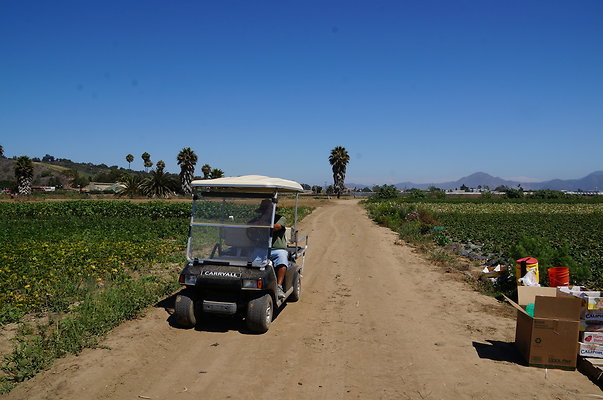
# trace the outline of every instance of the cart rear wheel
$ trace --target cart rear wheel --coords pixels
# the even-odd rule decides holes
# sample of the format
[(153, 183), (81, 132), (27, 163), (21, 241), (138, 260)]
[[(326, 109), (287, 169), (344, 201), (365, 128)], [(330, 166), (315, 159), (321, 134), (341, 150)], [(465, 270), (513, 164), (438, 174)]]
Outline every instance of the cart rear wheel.
[(293, 280), (293, 291), (290, 296), (289, 295), (288, 301), (292, 302), (296, 302), (300, 300), (301, 294), (301, 276), (299, 272), (299, 271), (295, 273)]
[(256, 299), (252, 300), (248, 303), (246, 322), (247, 328), (252, 331), (262, 333), (267, 332), (272, 321), (273, 313), (273, 304), (272, 297), (268, 294), (265, 295)]
[(196, 325), (195, 306), (194, 301), (192, 297), (189, 293), (183, 293), (178, 295), (175, 300), (175, 306), (174, 313), (176, 324), (181, 327), (186, 328), (191, 328)]

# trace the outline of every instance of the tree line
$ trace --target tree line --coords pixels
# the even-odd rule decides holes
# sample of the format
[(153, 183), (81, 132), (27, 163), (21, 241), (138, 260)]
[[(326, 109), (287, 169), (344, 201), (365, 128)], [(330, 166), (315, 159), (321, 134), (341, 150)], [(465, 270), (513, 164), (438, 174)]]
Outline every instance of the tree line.
[[(133, 173), (130, 167), (135, 158), (132, 154), (127, 154), (125, 159), (128, 164), (129, 173), (122, 173), (118, 180), (120, 187), (116, 195), (133, 197), (140, 195), (167, 198), (177, 193), (186, 195), (192, 192), (191, 183), (198, 157), (190, 147), (186, 147), (179, 152), (176, 158), (177, 162), (180, 167), (180, 172), (177, 180), (164, 171), (165, 163), (162, 159), (153, 164), (149, 152), (144, 152), (141, 156), (147, 177), (142, 177)], [(345, 178), (347, 166), (350, 160), (350, 156), (345, 148), (340, 145), (332, 149), (328, 159), (332, 168), (333, 180), (333, 185), (327, 188), (327, 192), (336, 194), (338, 199), (345, 190)], [(15, 158), (14, 171), (19, 195), (27, 195), (31, 193), (31, 185), (33, 178), (33, 162), (39, 160), (30, 158), (26, 155)], [(69, 179), (72, 187), (81, 187), (87, 184), (86, 180), (76, 169), (70, 169), (63, 174)], [(212, 168), (209, 164), (205, 164), (200, 168), (204, 179), (216, 179), (224, 176), (222, 169)], [(59, 160), (47, 154), (42, 161), (47, 162), (53, 162)], [(0, 144), (0, 158), (4, 158), (4, 149)], [(320, 192), (320, 186), (312, 186), (313, 191)], [(154, 164), (156, 169), (149, 170)], [(111, 174), (115, 174), (112, 169)]]
[[(128, 171), (113, 169), (104, 176), (100, 174), (94, 177), (105, 178), (113, 178), (117, 180), (120, 187), (115, 194), (119, 196), (127, 196), (131, 197), (143, 195), (154, 198), (167, 198), (176, 194), (188, 195), (192, 193), (191, 183), (194, 178), (194, 172), (198, 157), (190, 147), (186, 147), (179, 152), (176, 159), (181, 171), (177, 176), (165, 172), (165, 163), (162, 159), (153, 164), (148, 151), (140, 155), (144, 162), (146, 177), (135, 173), (129, 168)], [(34, 175), (34, 162), (41, 160), (26, 156), (14, 157), (14, 173), (16, 180), (18, 195), (31, 195), (31, 188)], [(77, 169), (69, 169), (62, 173), (69, 181), (72, 188), (80, 188), (90, 183), (89, 179), (81, 175)], [(208, 163), (200, 167), (204, 179), (214, 179), (224, 176), (224, 172), (217, 168), (212, 168)], [(49, 155), (45, 155), (43, 162), (53, 162), (61, 160)], [(133, 154), (129, 154), (125, 157), (129, 167), (134, 159)], [(0, 158), (4, 158), (4, 149), (0, 144)], [(155, 168), (150, 171), (154, 164)]]

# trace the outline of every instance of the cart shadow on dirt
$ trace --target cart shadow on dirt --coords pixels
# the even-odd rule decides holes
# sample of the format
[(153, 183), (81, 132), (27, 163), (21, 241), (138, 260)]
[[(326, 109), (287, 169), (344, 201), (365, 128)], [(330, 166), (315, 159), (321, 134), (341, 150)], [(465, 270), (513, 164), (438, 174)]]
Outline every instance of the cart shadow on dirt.
[(482, 343), (473, 341), (472, 344), (480, 358), (490, 360), (514, 363), (520, 365), (526, 365), (520, 353), (518, 352), (513, 343), (494, 340), (486, 340), (487, 343)]
[[(244, 320), (235, 316), (226, 316), (214, 314), (204, 314), (194, 328), (196, 331), (205, 332), (221, 332), (225, 333), (231, 331), (237, 331), (242, 334), (253, 335), (259, 334), (248, 329)], [(178, 293), (175, 293), (157, 303), (153, 307), (164, 309), (168, 316), (166, 321), (172, 328), (181, 329), (187, 329), (179, 326), (175, 320), (174, 314), (175, 302)], [(277, 320), (280, 313), (287, 307), (287, 303), (285, 303), (275, 311), (273, 321)]]

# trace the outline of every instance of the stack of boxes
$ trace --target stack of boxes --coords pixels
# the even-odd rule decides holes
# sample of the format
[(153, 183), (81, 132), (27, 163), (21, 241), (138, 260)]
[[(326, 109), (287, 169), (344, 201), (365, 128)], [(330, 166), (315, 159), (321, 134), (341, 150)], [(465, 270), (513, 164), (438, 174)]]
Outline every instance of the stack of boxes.
[(579, 287), (574, 287), (570, 288), (560, 287), (559, 291), (564, 294), (572, 295), (582, 299), (582, 305), (580, 331), (580, 341), (578, 355), (586, 357), (592, 357), (603, 358), (603, 293), (598, 291), (586, 291)]

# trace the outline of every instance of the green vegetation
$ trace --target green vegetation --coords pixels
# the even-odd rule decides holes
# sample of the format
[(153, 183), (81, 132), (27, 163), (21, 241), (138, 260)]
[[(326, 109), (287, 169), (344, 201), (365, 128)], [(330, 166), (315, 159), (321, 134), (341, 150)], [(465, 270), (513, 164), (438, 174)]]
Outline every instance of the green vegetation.
[(502, 258), (512, 265), (512, 260), (527, 256), (538, 257), (541, 270), (541, 280), (546, 283), (546, 268), (554, 266), (568, 266), (573, 283), (587, 285), (593, 288), (603, 287), (603, 204), (588, 199), (581, 202), (571, 198), (571, 203), (554, 200), (493, 200), (469, 201), (461, 199), (438, 200), (408, 199), (402, 200), (379, 201), (375, 199), (365, 202), (369, 215), (377, 222), (399, 232), (402, 238), (410, 242), (419, 243), (430, 241), (443, 246), (451, 241), (479, 245), (481, 253), (491, 259)]
[(90, 284), (97, 282), (117, 282), (128, 281), (131, 271), (148, 271), (155, 263), (173, 261), (175, 253), (180, 255), (175, 260), (183, 260), (183, 251), (185, 244), (190, 205), (186, 203), (167, 203), (159, 202), (137, 203), (110, 201), (67, 201), (63, 202), (17, 203), (0, 202), (0, 310), (0, 323), (13, 322), (27, 312), (65, 311), (90, 291)]
[(375, 192), (375, 199), (395, 199), (400, 197), (400, 191), (394, 186), (385, 184), (381, 186), (377, 185), (372, 188), (372, 191)]

